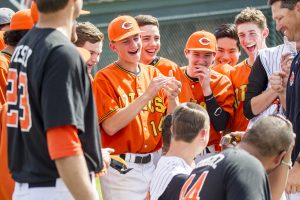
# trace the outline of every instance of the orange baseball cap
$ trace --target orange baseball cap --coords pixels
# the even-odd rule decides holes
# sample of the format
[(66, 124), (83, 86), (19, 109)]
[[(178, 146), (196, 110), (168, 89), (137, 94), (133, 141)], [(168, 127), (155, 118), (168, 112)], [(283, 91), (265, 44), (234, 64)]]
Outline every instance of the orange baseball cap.
[(189, 38), (186, 44), (186, 45), (185, 49), (190, 50), (200, 50), (205, 51), (216, 52), (216, 39), (214, 35), (212, 33), (205, 31), (201, 30), (203, 31), (198, 31), (193, 33)]
[(10, 30), (30, 30), (34, 25), (33, 20), (31, 14), (31, 10), (29, 9), (23, 9), (25, 10), (21, 10), (15, 13), (12, 17), (10, 25)]
[(133, 17), (124, 15), (126, 16), (119, 16), (110, 22), (109, 26), (108, 27), (108, 37), (110, 41), (119, 41), (126, 38), (136, 34), (141, 33), (141, 31), (136, 21)]
[(37, 23), (39, 17), (38, 10), (36, 3), (33, 1), (32, 0), (31, 9), (31, 15), (34, 23)]
[(85, 63), (90, 59), (91, 55), (91, 53), (87, 50), (83, 48), (79, 47), (77, 47), (77, 49), (79, 52)]

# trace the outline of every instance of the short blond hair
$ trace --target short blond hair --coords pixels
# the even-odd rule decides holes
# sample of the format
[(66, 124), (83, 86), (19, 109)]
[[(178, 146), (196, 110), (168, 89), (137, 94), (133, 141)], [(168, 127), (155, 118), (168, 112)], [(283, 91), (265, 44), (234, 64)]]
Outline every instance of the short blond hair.
[(252, 8), (248, 7), (243, 10), (237, 15), (236, 14), (235, 20), (234, 22), (236, 26), (237, 26), (244, 23), (253, 23), (257, 25), (261, 30), (265, 30), (263, 29), (267, 28), (267, 23), (265, 15), (262, 12), (262, 11), (255, 8)]

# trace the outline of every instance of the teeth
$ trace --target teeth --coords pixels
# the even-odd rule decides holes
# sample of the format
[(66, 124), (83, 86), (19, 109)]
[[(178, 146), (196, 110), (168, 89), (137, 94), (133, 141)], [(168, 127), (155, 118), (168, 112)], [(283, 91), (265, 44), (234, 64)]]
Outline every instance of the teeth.
[(149, 53), (155, 53), (156, 50), (145, 50)]
[(245, 47), (249, 48), (255, 46), (257, 44), (250, 44)]

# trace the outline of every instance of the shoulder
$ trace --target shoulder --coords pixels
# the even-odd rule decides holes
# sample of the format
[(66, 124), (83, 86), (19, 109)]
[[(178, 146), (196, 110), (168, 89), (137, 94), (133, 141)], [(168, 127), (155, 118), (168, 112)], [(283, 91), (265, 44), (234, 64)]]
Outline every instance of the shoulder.
[(94, 81), (97, 82), (96, 80), (101, 80), (106, 78), (104, 77), (109, 77), (109, 76), (114, 74), (116, 70), (116, 67), (114, 63), (113, 63), (111, 64), (110, 64), (105, 67), (104, 68), (99, 70), (96, 74), (94, 78)]
[(173, 67), (178, 67), (178, 65), (174, 62), (166, 58), (162, 57), (160, 57), (160, 58), (156, 65), (154, 66), (159, 65), (161, 65)]
[(211, 70), (211, 83), (214, 84), (218, 84), (227, 85), (227, 84), (231, 85), (231, 81), (230, 80), (227, 76), (213, 70)]

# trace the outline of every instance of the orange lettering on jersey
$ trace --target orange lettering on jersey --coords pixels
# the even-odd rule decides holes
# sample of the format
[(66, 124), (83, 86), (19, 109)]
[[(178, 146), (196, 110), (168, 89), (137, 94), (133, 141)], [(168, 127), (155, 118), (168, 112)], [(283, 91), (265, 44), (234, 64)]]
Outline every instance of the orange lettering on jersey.
[(238, 108), (238, 107), (240, 103), (241, 102), (245, 101), (245, 96), (247, 89), (247, 85), (241, 85), (240, 87), (235, 89), (235, 96), (234, 107), (237, 108)]

